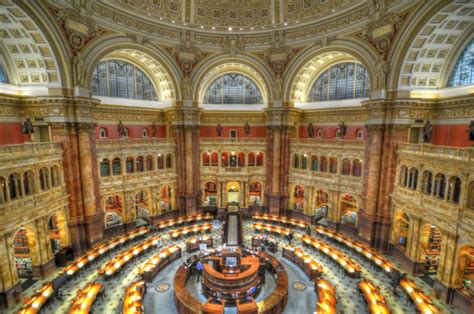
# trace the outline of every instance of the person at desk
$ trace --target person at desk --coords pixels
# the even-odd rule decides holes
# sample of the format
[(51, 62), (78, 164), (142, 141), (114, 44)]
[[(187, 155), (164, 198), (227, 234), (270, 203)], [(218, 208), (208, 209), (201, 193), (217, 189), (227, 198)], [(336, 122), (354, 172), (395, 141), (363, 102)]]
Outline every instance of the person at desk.
[(203, 265), (201, 261), (199, 260), (196, 265), (197, 274), (197, 278), (196, 282), (199, 282), (202, 276), (203, 269)]
[(311, 236), (311, 228), (309, 224), (306, 228), (306, 235)]
[(288, 244), (291, 245), (291, 242), (293, 238), (293, 234), (294, 233), (290, 232), (287, 237), (288, 239)]

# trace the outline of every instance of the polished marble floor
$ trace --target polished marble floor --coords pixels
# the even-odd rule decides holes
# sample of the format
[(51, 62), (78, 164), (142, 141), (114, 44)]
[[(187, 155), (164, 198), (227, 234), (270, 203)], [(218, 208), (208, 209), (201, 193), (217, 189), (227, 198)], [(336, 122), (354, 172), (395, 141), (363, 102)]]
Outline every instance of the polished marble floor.
[[(93, 313), (121, 313), (121, 303), (124, 292), (129, 283), (138, 278), (138, 266), (142, 264), (157, 251), (150, 250), (127, 265), (120, 274), (113, 279), (105, 281), (97, 273), (97, 268), (118, 253), (138, 243), (143, 240), (136, 240), (109, 253), (99, 261), (94, 262), (88, 269), (84, 269), (72, 280), (66, 283), (63, 287), (64, 295), (62, 300), (55, 300), (49, 307), (44, 309), (42, 313), (68, 313), (70, 306), (76, 295), (76, 291), (89, 282), (96, 280), (104, 284), (106, 293), (103, 298), (98, 298), (94, 305)], [(336, 287), (338, 304), (338, 313), (367, 313), (362, 298), (357, 291), (357, 283), (360, 279), (353, 279), (344, 276), (343, 271), (323, 256), (304, 247), (305, 252), (310, 252), (325, 268), (324, 276)], [(171, 264), (157, 275), (152, 283), (147, 284), (147, 293), (144, 299), (144, 305), (147, 313), (159, 313), (172, 314), (177, 313), (173, 299), (173, 279), (175, 271), (188, 256), (185, 252), (183, 240), (178, 242), (183, 248), (183, 255), (181, 259)], [(282, 262), (288, 273), (289, 279), (289, 299), (284, 314), (305, 313), (313, 313), (316, 302), (316, 295), (314, 291), (314, 284), (309, 281), (305, 273), (289, 261), (281, 257), (281, 248), (284, 242), (283, 238), (279, 243), (279, 250), (276, 254)], [(368, 278), (381, 287), (381, 291), (388, 303), (393, 313), (415, 313), (415, 306), (399, 291), (400, 296), (394, 296), (389, 278), (382, 274), (363, 258), (349, 249), (331, 242), (331, 244), (351, 257), (363, 267), (363, 277)], [(204, 301), (204, 297), (200, 291), (200, 285), (196, 284), (195, 280), (189, 280), (188, 289), (198, 298)], [(246, 221), (244, 225), (244, 243), (250, 246), (251, 238), (254, 234), (251, 228), (251, 222)], [(267, 278), (267, 282), (256, 301), (264, 298), (266, 294), (271, 293), (275, 283), (272, 278)], [(54, 275), (36, 282), (26, 291), (24, 295), (29, 295), (47, 281), (51, 280)], [(212, 231), (215, 245), (221, 245), (221, 233), (220, 228)], [(419, 278), (415, 278), (418, 285), (424, 288), (426, 293), (433, 294), (432, 289)], [(159, 293), (155, 288), (162, 283), (170, 284), (170, 289)], [(438, 303), (445, 313), (459, 313), (451, 307)], [(292, 287), (293, 282), (300, 282), (306, 285), (306, 289), (301, 291)], [(299, 236), (302, 234), (296, 231), (296, 236), (293, 242), (296, 246), (300, 246)], [(163, 246), (169, 245), (171, 242), (168, 236), (162, 234), (164, 239)], [(226, 313), (236, 313), (235, 308), (226, 308)], [(16, 313), (21, 305), (20, 305), (6, 313)]]

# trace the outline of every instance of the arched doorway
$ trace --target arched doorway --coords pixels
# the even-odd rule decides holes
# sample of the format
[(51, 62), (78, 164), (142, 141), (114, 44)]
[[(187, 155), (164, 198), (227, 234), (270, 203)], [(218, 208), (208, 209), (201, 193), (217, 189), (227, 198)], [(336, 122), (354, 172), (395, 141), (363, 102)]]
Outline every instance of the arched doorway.
[(105, 228), (108, 228), (123, 224), (123, 210), (121, 197), (118, 195), (113, 195), (115, 196), (111, 196), (106, 199), (104, 208), (105, 210)]
[(395, 228), (395, 244), (398, 248), (404, 252), (406, 251), (408, 242), (409, 228), (410, 220), (408, 216), (404, 213), (401, 212), (396, 219)]
[(205, 184), (204, 193), (204, 206), (209, 206), (213, 207), (217, 206), (217, 186), (215, 182), (208, 182)]
[(160, 193), (160, 208), (162, 212), (170, 211), (172, 208), (172, 192), (170, 186), (166, 185), (164, 185), (161, 190)]
[(426, 275), (436, 275), (438, 268), (440, 254), (441, 248), (442, 237), (440, 229), (435, 225), (427, 225), (422, 228), (420, 247), (421, 251), (421, 259), (425, 266), (424, 271)]
[(340, 199), (339, 206), (341, 214), (341, 223), (345, 224), (350, 226), (357, 227), (358, 219), (358, 204), (357, 200), (353, 195), (349, 194), (343, 194)]
[(328, 213), (328, 207), (329, 197), (327, 192), (321, 189), (320, 189), (316, 192), (315, 199), (315, 205), (314, 212), (315, 220), (318, 220), (327, 217)]
[(261, 206), (262, 204), (262, 184), (258, 182), (254, 182), (249, 184), (249, 202), (250, 206)]
[(55, 254), (61, 250), (62, 246), (61, 244), (60, 229), (57, 216), (58, 215), (54, 214), (49, 218), (48, 223), (48, 233), (50, 240), (53, 254)]
[(13, 240), (13, 245), (15, 261), (17, 271), (20, 278), (30, 278), (33, 276), (32, 269), (32, 260), (28, 238), (27, 231), (24, 227), (20, 227), (14, 235)]
[(295, 185), (293, 189), (293, 194), (292, 192), (293, 198), (293, 208), (294, 210), (303, 211), (305, 206), (304, 201), (304, 187), (301, 185)]
[(456, 280), (456, 284), (460, 289), (460, 291), (470, 297), (474, 288), (474, 246), (467, 246), (462, 248), (459, 252), (458, 265), (458, 271)]
[(136, 222), (137, 226), (145, 225), (149, 223), (150, 214), (148, 193), (144, 191), (141, 191), (136, 194), (135, 199), (136, 218)]
[(229, 182), (227, 185), (226, 192), (227, 190), (227, 199), (228, 205), (238, 206), (239, 205), (240, 185), (236, 182)]

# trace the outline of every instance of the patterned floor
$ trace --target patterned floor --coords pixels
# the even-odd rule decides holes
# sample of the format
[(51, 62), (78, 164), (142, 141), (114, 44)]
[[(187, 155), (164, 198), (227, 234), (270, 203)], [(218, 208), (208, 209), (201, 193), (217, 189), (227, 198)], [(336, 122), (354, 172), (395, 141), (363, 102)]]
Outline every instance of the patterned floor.
[[(96, 280), (104, 284), (106, 293), (103, 298), (99, 298), (94, 305), (93, 313), (121, 313), (121, 303), (124, 292), (129, 283), (138, 278), (138, 266), (142, 264), (157, 251), (151, 250), (129, 263), (121, 273), (113, 279), (105, 281), (97, 275), (97, 268), (112, 257), (143, 240), (137, 240), (111, 252), (100, 261), (96, 261), (87, 269), (82, 270), (74, 279), (66, 283), (63, 287), (64, 295), (62, 301), (56, 299), (49, 307), (44, 309), (42, 313), (68, 313), (77, 291), (87, 283)], [(317, 252), (311, 252), (309, 248), (304, 248), (305, 252), (310, 252), (325, 268), (324, 276), (336, 287), (338, 303), (338, 313), (367, 313), (362, 298), (356, 290), (358, 280), (345, 277), (342, 270)], [(158, 313), (173, 314), (177, 313), (173, 299), (173, 276), (179, 265), (189, 256), (185, 252), (183, 240), (178, 242), (183, 248), (183, 255), (181, 259), (166, 267), (166, 271), (161, 271), (156, 277), (153, 282), (147, 285), (147, 293), (144, 299), (145, 312), (150, 313)], [(292, 263), (281, 257), (281, 250), (283, 239), (279, 244), (279, 251), (275, 254), (282, 262), (288, 272), (289, 280), (289, 299), (284, 314), (305, 313), (313, 313), (316, 302), (316, 295), (314, 291), (314, 284), (309, 281), (305, 273)], [(390, 284), (389, 278), (382, 274), (363, 258), (342, 246), (330, 243), (359, 263), (363, 268), (363, 276), (369, 279), (379, 286), (393, 313), (415, 313), (415, 307), (401, 292), (399, 297), (394, 295)], [(275, 284), (274, 280), (268, 275), (266, 284), (259, 295), (257, 301), (263, 298), (272, 291)], [(251, 238), (254, 234), (250, 222), (244, 222), (244, 243), (250, 246)], [(198, 298), (204, 301), (205, 297), (201, 294), (199, 285), (191, 279), (188, 283), (188, 289)], [(30, 295), (47, 281), (51, 280), (54, 275), (36, 282), (26, 291), (24, 295)], [(215, 246), (221, 245), (221, 229), (212, 230)], [(416, 284), (424, 288), (425, 292), (432, 294), (432, 289), (421, 280), (415, 277)], [(444, 313), (459, 313), (450, 306), (439, 304)], [(159, 293), (155, 288), (163, 283), (170, 284), (170, 289)], [(299, 240), (301, 233), (297, 232), (293, 242), (297, 247), (301, 244)], [(164, 239), (163, 246), (171, 244), (170, 238), (162, 233)], [(303, 290), (298, 290), (293, 287), (294, 282), (298, 288), (300, 282), (307, 287)], [(16, 313), (21, 306), (20, 304), (15, 308), (6, 313)], [(236, 313), (235, 308), (226, 308), (226, 313)]]

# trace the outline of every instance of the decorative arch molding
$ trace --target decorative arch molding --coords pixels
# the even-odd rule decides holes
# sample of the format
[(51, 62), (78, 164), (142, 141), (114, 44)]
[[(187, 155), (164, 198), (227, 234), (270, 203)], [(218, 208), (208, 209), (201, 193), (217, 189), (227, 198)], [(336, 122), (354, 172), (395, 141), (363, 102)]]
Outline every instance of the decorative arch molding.
[(150, 77), (157, 88), (157, 92), (161, 101), (173, 101), (181, 98), (181, 91), (178, 87), (182, 74), (175, 61), (165, 52), (155, 46), (148, 43), (139, 44), (131, 38), (122, 36), (119, 37), (111, 35), (103, 39), (95, 45), (89, 45), (83, 53), (84, 64), (87, 65), (85, 69), (85, 81), (90, 89), (93, 72), (98, 62), (109, 57), (119, 56), (123, 59), (136, 64), (144, 70)]
[[(328, 46), (313, 46), (301, 52), (290, 64), (284, 74), (286, 78), (283, 88), (284, 93), (283, 96), (284, 101), (292, 102), (305, 102), (308, 92), (316, 78), (321, 73), (331, 65), (346, 61), (353, 61), (360, 62), (366, 69), (368, 73), (370, 83), (374, 82), (376, 77), (374, 65), (377, 63), (377, 55), (375, 51), (362, 44), (357, 41), (341, 40), (335, 40)], [(310, 73), (306, 73), (311, 69)]]
[(236, 54), (235, 57), (226, 55), (218, 54), (201, 63), (195, 70), (192, 76), (193, 87), (192, 94), (193, 99), (198, 99), (198, 102), (201, 103), (208, 86), (220, 75), (227, 73), (234, 72), (243, 74), (251, 78), (257, 85), (261, 92), (265, 104), (269, 105), (274, 99), (274, 94), (272, 90), (273, 74), (272, 69), (259, 60), (251, 56), (242, 54)]
[(472, 33), (473, 27), (469, 14), (464, 14), (469, 7), (471, 11), (474, 6), (473, 2), (460, 0), (450, 1), (445, 0), (438, 2), (424, 2), (417, 8), (413, 10), (414, 14), (408, 17), (393, 45), (394, 49), (390, 55), (389, 62), (392, 66), (388, 79), (388, 90), (409, 91), (413, 89), (437, 89), (445, 87), (450, 74), (449, 70), (455, 65), (448, 61), (453, 59), (461, 48), (459, 43), (465, 41), (467, 34)]
[[(49, 88), (68, 88), (72, 86), (72, 79), (70, 71), (70, 52), (64, 40), (58, 32), (58, 28), (53, 19), (46, 13), (41, 5), (34, 1), (19, 1), (14, 3), (13, 1), (8, 1), (0, 7), (0, 13), (7, 16), (7, 21), (4, 21), (4, 25), (10, 25), (2, 31), (3, 42), (5, 46), (4, 53), (8, 62), (7, 69), (9, 72), (9, 78), (12, 83), (21, 86), (43, 86)], [(18, 35), (22, 40), (22, 44), (18, 44)]]

